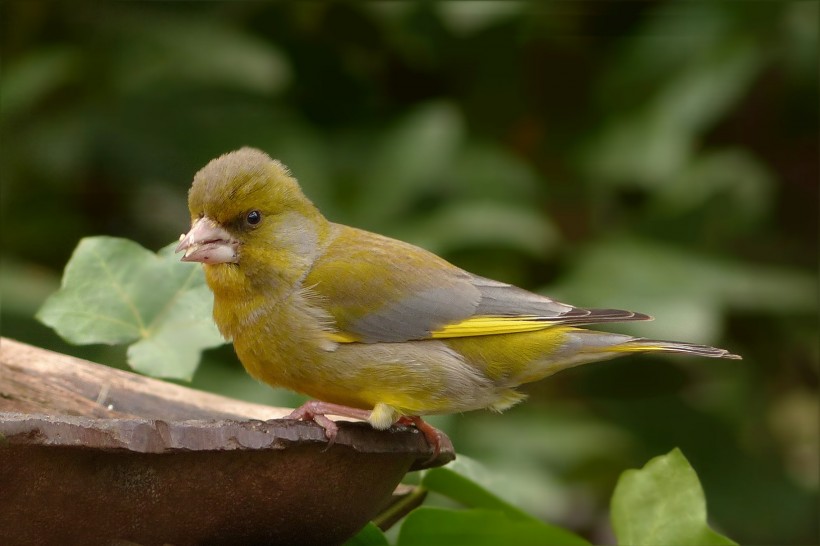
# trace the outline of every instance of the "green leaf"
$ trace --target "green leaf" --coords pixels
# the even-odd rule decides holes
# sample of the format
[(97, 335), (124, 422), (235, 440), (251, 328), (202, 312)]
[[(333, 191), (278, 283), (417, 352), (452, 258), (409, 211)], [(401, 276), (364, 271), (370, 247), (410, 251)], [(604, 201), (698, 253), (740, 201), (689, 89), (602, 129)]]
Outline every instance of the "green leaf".
[[(632, 440), (627, 431), (612, 424), (606, 424), (576, 410), (554, 406), (548, 409), (535, 404), (505, 413), (500, 416), (485, 412), (471, 416), (459, 425), (459, 449), (465, 452), (480, 453), (486, 469), (487, 480), (482, 477), (476, 480), (498, 497), (526, 510), (544, 521), (564, 521), (574, 519), (577, 509), (577, 484), (573, 485), (567, 476), (592, 475), (599, 476), (605, 470), (615, 472), (623, 468), (623, 462), (632, 445)], [(463, 456), (459, 452), (457, 461), (461, 462)], [(601, 445), (606, 445), (608, 449), (601, 451)]]
[(612, 502), (612, 523), (619, 544), (634, 546), (646, 545), (653, 546), (660, 544), (668, 546), (731, 545), (736, 543), (711, 529), (707, 522), (705, 497), (696, 473), (678, 448), (668, 454), (654, 458), (641, 470), (628, 470), (622, 473), (614, 492)]
[(376, 525), (371, 522), (359, 531), (359, 533), (347, 541), (343, 546), (388, 546), (388, 541), (385, 535)]
[[(433, 536), (452, 544), (517, 544), (588, 544), (585, 540), (568, 531), (546, 523), (508, 502), (495, 492), (502, 488), (497, 477), (477, 462), (460, 454), (459, 458), (446, 466), (426, 471), (421, 483), (423, 487), (448, 497), (471, 509), (464, 511), (437, 511), (421, 516), (417, 514), (428, 509), (423, 507), (410, 514), (402, 526), (399, 545), (408, 544), (435, 544)], [(448, 542), (457, 537), (465, 542)], [(510, 539), (499, 541), (502, 536)]]
[(201, 267), (196, 264), (181, 263), (174, 255), (172, 245), (155, 254), (128, 240), (109, 237), (89, 237), (81, 240), (66, 267), (60, 290), (49, 297), (36, 316), (40, 321), (53, 328), (68, 342), (78, 344), (102, 343), (109, 344), (132, 344), (127, 351), (129, 365), (140, 372), (163, 377), (190, 379), (198, 364), (202, 350), (225, 343), (211, 318), (212, 297), (205, 283)]
[(537, 521), (534, 517), (503, 499), (493, 491), (499, 487), (493, 483), (498, 479), (479, 463), (463, 455), (459, 455), (457, 459), (446, 466), (432, 469), (425, 472), (421, 485), (431, 491), (437, 492), (454, 500), (469, 508), (478, 508), (494, 510), (504, 513), (513, 518), (530, 519)]
[(571, 546), (589, 545), (587, 541), (563, 529), (529, 518), (525, 519), (517, 518), (503, 512), (483, 509), (465, 510), (456, 510), (426, 507), (418, 509), (409, 515), (403, 524), (397, 542), (398, 546), (439, 545), (457, 546), (461, 545), (480, 546), (484, 545), (495, 546), (502, 544), (527, 544)]

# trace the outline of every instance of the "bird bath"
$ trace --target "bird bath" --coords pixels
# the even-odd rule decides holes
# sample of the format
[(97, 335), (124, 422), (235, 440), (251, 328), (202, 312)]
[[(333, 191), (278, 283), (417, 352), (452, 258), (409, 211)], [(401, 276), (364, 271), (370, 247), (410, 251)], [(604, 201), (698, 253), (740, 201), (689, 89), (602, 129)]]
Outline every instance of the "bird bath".
[(341, 422), (335, 444), (328, 448), (323, 429), (313, 423), (280, 419), (291, 410), (246, 403), (125, 372), (2, 338), (0, 342), (0, 541), (4, 544), (130, 543), (146, 544), (342, 544), (388, 504), (393, 491), (407, 471), (443, 465), (455, 458), (450, 442), (445, 437), (440, 455), (429, 463), (430, 450), (423, 436), (412, 428), (377, 432), (365, 423)]

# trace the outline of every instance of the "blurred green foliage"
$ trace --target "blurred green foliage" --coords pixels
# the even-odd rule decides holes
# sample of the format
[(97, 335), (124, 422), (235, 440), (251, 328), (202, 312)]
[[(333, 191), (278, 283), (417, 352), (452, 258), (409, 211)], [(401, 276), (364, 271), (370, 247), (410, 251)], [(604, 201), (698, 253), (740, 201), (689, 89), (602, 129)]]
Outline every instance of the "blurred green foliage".
[[(818, 146), (818, 2), (601, 2), (118, 3), (9, 0), (2, 2), (0, 107), (2, 206), (0, 289), (3, 335), (117, 366), (125, 365), (124, 348), (69, 346), (33, 318), (81, 237), (101, 234), (131, 238), (151, 250), (165, 246), (187, 228), (186, 192), (194, 172), (213, 157), (246, 144), (284, 160), (328, 218), (422, 244), (465, 268), (586, 306), (614, 306), (652, 313), (659, 320), (629, 330), (644, 335), (713, 343), (745, 356), (743, 362), (631, 358), (569, 371), (530, 387), (531, 400), (501, 416), (479, 413), (438, 418), (460, 451), (475, 456), (505, 477), (508, 494), (528, 510), (598, 542), (614, 542), (607, 514), (608, 499), (619, 473), (679, 445), (701, 477), (713, 526), (742, 543), (816, 544), (818, 503)], [(227, 346), (207, 352), (193, 385), (239, 397), (278, 404), (296, 404), (298, 397), (256, 384), (245, 375)]]

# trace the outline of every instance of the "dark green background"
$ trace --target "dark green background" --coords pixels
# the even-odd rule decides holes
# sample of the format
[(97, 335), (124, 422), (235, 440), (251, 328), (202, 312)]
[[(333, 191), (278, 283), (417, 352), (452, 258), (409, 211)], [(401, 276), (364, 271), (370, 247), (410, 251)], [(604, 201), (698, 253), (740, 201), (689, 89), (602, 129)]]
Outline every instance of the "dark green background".
[[(262, 3), (107, 3), (6, 1), (2, 5), (2, 269), (2, 334), (123, 367), (123, 348), (67, 346), (31, 316), (57, 284), (61, 270), (81, 236), (101, 234), (129, 237), (154, 250), (174, 240), (187, 227), (186, 192), (194, 173), (211, 158), (243, 145), (255, 145), (287, 163), (328, 218), (419, 243), (472, 271), (548, 294), (581, 306), (630, 308), (656, 315), (656, 322), (630, 327), (632, 333), (720, 345), (744, 356), (744, 361), (634, 357), (569, 371), (528, 388), (531, 400), (501, 416), (479, 413), (437, 419), (460, 451), (486, 462), (511, 497), (528, 510), (600, 542), (612, 542), (607, 520), (607, 501), (619, 472), (679, 445), (701, 476), (714, 526), (744, 544), (816, 544), (818, 503), (818, 346), (817, 301), (818, 201), (818, 2), (636, 2)], [(208, 353), (193, 383), (202, 388), (273, 404), (297, 404), (297, 398), (253, 383), (226, 347)]]

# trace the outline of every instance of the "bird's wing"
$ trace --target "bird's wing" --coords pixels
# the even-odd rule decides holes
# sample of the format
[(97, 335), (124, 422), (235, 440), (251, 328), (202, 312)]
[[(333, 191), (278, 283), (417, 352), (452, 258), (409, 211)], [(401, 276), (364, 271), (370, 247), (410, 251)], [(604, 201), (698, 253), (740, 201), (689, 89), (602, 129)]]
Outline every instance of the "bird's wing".
[(361, 230), (344, 226), (334, 226), (338, 234), (316, 261), (302, 284), (335, 320), (336, 331), (332, 338), (339, 342), (391, 342), (533, 331), (557, 324), (579, 324), (649, 319), (646, 315), (620, 310), (580, 309), (510, 285), (473, 275), (416, 246)]

